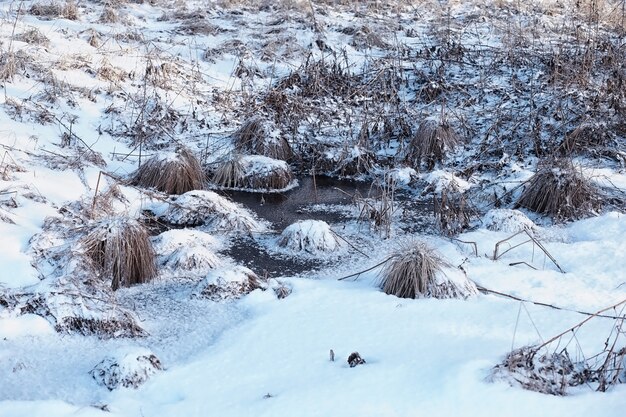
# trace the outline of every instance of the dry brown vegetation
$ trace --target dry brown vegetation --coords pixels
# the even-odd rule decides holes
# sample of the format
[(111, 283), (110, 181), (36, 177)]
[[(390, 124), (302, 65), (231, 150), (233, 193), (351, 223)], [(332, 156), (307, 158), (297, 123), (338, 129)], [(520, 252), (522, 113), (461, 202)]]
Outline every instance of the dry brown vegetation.
[(470, 280), (455, 281), (447, 278), (444, 269), (452, 267), (436, 251), (423, 242), (415, 241), (394, 253), (381, 272), (381, 287), (384, 292), (402, 298), (465, 298), (478, 292), (475, 286)]
[(547, 214), (558, 220), (578, 218), (587, 214), (595, 212), (601, 207), (602, 198), (599, 192), (568, 159), (550, 159), (540, 162), (536, 172), (526, 185), (526, 187), (516, 203), (516, 208), (523, 207), (542, 214)]
[(130, 184), (146, 188), (153, 188), (168, 194), (182, 194), (189, 191), (204, 189), (204, 172), (196, 156), (187, 148), (182, 147), (177, 150), (176, 154), (163, 156), (158, 154), (154, 156), (141, 165), (131, 178)]
[(418, 172), (423, 164), (427, 170), (432, 170), (437, 162), (442, 162), (447, 150), (452, 150), (462, 141), (449, 124), (445, 123), (439, 123), (428, 120), (421, 123), (408, 146), (406, 159)]
[(120, 217), (101, 220), (89, 227), (89, 231), (81, 241), (86, 256), (91, 259), (98, 271), (102, 274), (102, 278), (111, 281), (112, 290), (137, 284), (148, 282), (156, 276), (157, 272), (154, 252), (147, 231), (143, 225), (135, 220)]
[(248, 119), (243, 124), (233, 135), (234, 145), (238, 152), (260, 155), (280, 160), (288, 160), (292, 158), (293, 154), (289, 142), (281, 135), (276, 137), (271, 130), (272, 126), (260, 116), (256, 116)]
[(32, 4), (28, 11), (33, 15), (43, 19), (51, 19), (64, 18), (70, 20), (78, 20), (78, 8), (76, 2), (71, 0), (63, 1), (60, 2), (51, 0), (46, 2), (37, 2)]

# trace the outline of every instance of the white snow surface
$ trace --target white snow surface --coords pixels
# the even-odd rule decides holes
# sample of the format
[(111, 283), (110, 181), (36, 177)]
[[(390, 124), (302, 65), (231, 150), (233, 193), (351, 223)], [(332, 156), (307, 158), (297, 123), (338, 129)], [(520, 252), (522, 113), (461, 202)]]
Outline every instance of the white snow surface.
[[(46, 296), (57, 319), (75, 315), (78, 308), (86, 318), (112, 314), (88, 306), (101, 301), (78, 304), (70, 296), (49, 294), (48, 271), (35, 261), (30, 239), (42, 230), (46, 216), (58, 216), (66, 202), (92, 200), (115, 180), (100, 175), (101, 169), (121, 179), (136, 169), (138, 160), (147, 156), (129, 138), (137, 132), (154, 135), (159, 145), (176, 139), (205, 154), (209, 164), (231, 150), (222, 140), (234, 127), (221, 103), (230, 101), (230, 92), (270, 87), (275, 80), (299, 67), (306, 57), (321, 58), (329, 53), (315, 48), (318, 39), (347, 54), (354, 68), (385, 52), (377, 48), (357, 49), (354, 37), (337, 29), (353, 27), (356, 14), (333, 9), (315, 15), (322, 32), (313, 32), (307, 18), (279, 22), (274, 45), (254, 35), (273, 31), (274, 12), (243, 9), (228, 13), (206, 1), (175, 2), (175, 8), (161, 7), (159, 2), (120, 2), (121, 21), (107, 25), (99, 21), (105, 2), (79, 2), (80, 20), (41, 19), (26, 12), (33, 1), (0, 3), (0, 56), (12, 52), (25, 56), (13, 78), (2, 81), (0, 149), (2, 153), (0, 224), (0, 417), (268, 416), (409, 417), (481, 416), (621, 417), (626, 409), (626, 384), (619, 384), (604, 394), (580, 388), (566, 397), (544, 395), (488, 380), (491, 368), (514, 348), (543, 341), (588, 317), (572, 310), (594, 312), (626, 298), (626, 215), (616, 211), (564, 225), (541, 227), (540, 241), (559, 266), (524, 236), (507, 244), (494, 261), (494, 246), (533, 221), (520, 211), (490, 210), (478, 229), (461, 234), (456, 242), (434, 236), (425, 239), (453, 265), (463, 267), (468, 277), (482, 287), (563, 308), (559, 309), (483, 294), (465, 300), (401, 299), (383, 294), (377, 287), (379, 265), (394, 249), (394, 238), (374, 240), (360, 253), (305, 275), (280, 278), (294, 291), (279, 301), (273, 291), (258, 289), (237, 300), (218, 302), (196, 297), (201, 285), (241, 285), (252, 270), (216, 255), (228, 242), (224, 230), (267, 231), (270, 227), (245, 208), (210, 191), (195, 191), (174, 199), (183, 211), (128, 187), (121, 187), (132, 216), (147, 208), (171, 221), (210, 221), (194, 230), (172, 230), (154, 238), (161, 261), (177, 269), (183, 260), (193, 267), (193, 282), (164, 280), (117, 291), (116, 300), (125, 309), (132, 310), (147, 334), (144, 338), (109, 339), (56, 333), (50, 321), (27, 311), (6, 311), (4, 292)], [(115, 357), (153, 351), (165, 367), (136, 389), (109, 390), (93, 381), (89, 370), (113, 352)], [(457, 35), (479, 48), (502, 48), (502, 36), (485, 23), (493, 4), (476, 1), (449, 5), (475, 18)], [(597, 316), (576, 334), (575, 347), (587, 357), (600, 351), (615, 321)], [(383, 40), (422, 50), (433, 14), (410, 12), (411, 30), (419, 36), (404, 36), (405, 31), (383, 31)], [(141, 116), (166, 121), (168, 108), (179, 111), (191, 127), (185, 132), (166, 126), (154, 133), (134, 124)], [(475, 185), (446, 170), (418, 175), (439, 191), (451, 184), (463, 191)], [(626, 191), (626, 174), (618, 166), (588, 171), (596, 183)], [(171, 17), (200, 8), (215, 30), (205, 33), (183, 34), (190, 21)], [(148, 64), (158, 69), (149, 82), (155, 85), (144, 108), (134, 107)], [(33, 27), (50, 40), (47, 45), (11, 39)], [(522, 183), (533, 174), (515, 163), (504, 183)], [(503, 1), (515, 26), (530, 25), (527, 14), (514, 15), (514, 1)], [(370, 19), (371, 28), (401, 25), (393, 14)], [(252, 157), (251, 168), (283, 167), (284, 162)], [(417, 173), (407, 167), (392, 173), (399, 183), (408, 184)], [(531, 25), (561, 24), (546, 9)], [(350, 369), (345, 359), (357, 350), (367, 363)], [(326, 226), (315, 227), (317, 241), (329, 245)], [(562, 2), (529, 2), (528, 8), (557, 5)], [(251, 74), (248, 78), (233, 76), (240, 64)], [(538, 42), (549, 42), (560, 34), (548, 31)], [(358, 235), (359, 227), (349, 224), (348, 236)], [(62, 143), (71, 125), (71, 146)], [(319, 134), (336, 132), (322, 123)], [(336, 279), (360, 271), (366, 271), (345, 281)], [(100, 39), (96, 47), (88, 42), (93, 33)], [(308, 12), (309, 2), (292, 3)], [(264, 61), (250, 51), (264, 49)], [(120, 79), (105, 74), (103, 68), (115, 71)], [(64, 266), (69, 272), (81, 266), (70, 264)], [(337, 360), (328, 360), (331, 348)]]

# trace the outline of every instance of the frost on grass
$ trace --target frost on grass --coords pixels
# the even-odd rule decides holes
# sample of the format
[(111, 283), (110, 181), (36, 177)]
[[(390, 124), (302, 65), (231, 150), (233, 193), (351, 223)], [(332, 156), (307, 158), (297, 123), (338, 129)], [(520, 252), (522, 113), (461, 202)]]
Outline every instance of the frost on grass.
[(320, 152), (315, 152), (317, 155), (315, 163), (317, 172), (333, 175), (346, 176), (357, 176), (370, 173), (376, 166), (376, 155), (365, 146), (357, 144), (353, 146), (346, 146), (339, 148), (330, 148)]
[(97, 383), (111, 390), (117, 389), (121, 387), (130, 388), (136, 388), (143, 384), (152, 376), (163, 369), (161, 362), (154, 353), (144, 348), (129, 348), (131, 349), (120, 350), (113, 356), (106, 357), (91, 370), (90, 374)]
[(236, 266), (234, 267), (222, 268), (211, 271), (203, 281), (199, 285), (199, 289), (198, 296), (214, 301), (235, 300), (257, 289), (267, 289), (267, 284), (251, 270), (242, 266)]
[(219, 246), (218, 242), (210, 235), (201, 231), (183, 229), (181, 230), (171, 230), (163, 233), (156, 237), (155, 242), (155, 248), (158, 258), (159, 265), (177, 276), (182, 273), (197, 276), (203, 275), (215, 268), (222, 262), (215, 253), (215, 248)]
[(387, 262), (380, 274), (382, 290), (386, 293), (403, 298), (465, 298), (478, 294), (477, 288), (474, 283), (468, 279), (461, 270), (454, 268), (433, 249), (423, 242), (418, 241), (407, 244), (402, 248), (394, 253)]
[(330, 228), (326, 222), (317, 220), (303, 220), (295, 223), (289, 226), (283, 231), (278, 239), (278, 246), (294, 252), (305, 252), (311, 254), (332, 253), (341, 247), (340, 243), (336, 235)]
[(486, 213), (482, 220), (483, 224), (488, 230), (510, 233), (516, 233), (525, 230), (533, 231), (537, 230), (537, 227), (533, 221), (528, 218), (525, 214), (518, 210), (504, 209), (492, 209)]
[(297, 183), (289, 166), (285, 161), (270, 158), (265, 156), (255, 155), (250, 155), (242, 156), (236, 155), (231, 159), (221, 162), (213, 174), (212, 180), (217, 186), (225, 188), (236, 188), (257, 191), (282, 191), (294, 187)]
[(249, 233), (254, 232), (263, 232), (267, 227), (255, 217), (252, 213), (236, 203), (211, 191), (192, 191), (176, 197), (171, 197), (168, 201), (168, 207), (162, 215), (158, 216), (160, 220), (173, 225), (190, 227), (203, 226), (203, 230), (218, 232), (229, 232), (236, 231)]

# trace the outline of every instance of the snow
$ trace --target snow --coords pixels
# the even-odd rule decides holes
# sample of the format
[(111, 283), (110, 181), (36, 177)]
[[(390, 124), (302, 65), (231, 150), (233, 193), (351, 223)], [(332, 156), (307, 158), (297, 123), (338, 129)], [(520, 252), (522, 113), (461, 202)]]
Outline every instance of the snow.
[[(564, 58), (591, 33), (607, 33), (605, 23), (591, 27), (574, 12), (573, 1), (519, 2), (284, 2), (277, 7), (192, 0), (185, 2), (109, 2), (120, 10), (121, 22), (106, 25), (98, 20), (106, 2), (78, 2), (80, 20), (40, 19), (26, 12), (33, 1), (0, 3), (0, 54), (14, 52), (26, 60), (14, 76), (1, 81), (0, 197), (0, 417), (273, 416), (512, 416), (622, 416), (626, 407), (626, 383), (601, 394), (582, 387), (562, 398), (523, 390), (502, 380), (490, 381), (491, 370), (513, 349), (540, 342), (563, 331), (602, 308), (626, 299), (626, 235), (623, 133), (614, 133), (614, 156), (576, 158), (576, 166), (617, 201), (593, 217), (556, 225), (536, 214), (510, 208), (523, 183), (531, 177), (539, 158), (519, 144), (492, 154), (492, 143), (517, 144), (531, 142), (536, 116), (543, 137), (565, 134), (583, 116), (608, 112), (602, 99), (606, 73), (589, 80), (589, 88), (556, 82), (543, 90), (546, 73), (527, 63), (549, 57), (531, 53), (543, 45), (563, 47)], [(179, 196), (166, 196), (126, 185), (123, 180), (151, 155), (172, 159), (175, 146), (186, 145), (208, 168), (232, 153), (231, 135), (244, 119), (259, 112), (289, 119), (290, 127), (273, 120), (270, 139), (285, 135), (295, 151), (295, 164), (254, 155), (240, 157), (248, 176), (315, 167), (310, 154), (334, 161), (373, 157), (373, 169), (362, 177), (388, 176), (397, 183), (393, 231), (384, 236), (368, 229), (369, 219), (356, 219), (353, 205), (303, 205), (302, 213), (332, 212), (327, 222), (311, 219), (290, 225), (280, 234), (252, 209), (212, 191), (195, 191)], [(84, 212), (93, 202), (96, 209), (144, 221), (149, 210), (167, 231), (152, 237), (160, 274), (153, 282), (111, 292), (75, 253), (78, 238), (92, 219)], [(378, 286), (383, 263), (403, 239), (417, 234), (450, 262), (449, 277), (461, 283), (466, 276), (481, 287), (527, 301), (486, 292), (464, 300), (402, 299), (382, 293)], [(467, 139), (431, 172), (417, 172), (396, 159), (391, 170), (379, 161), (394, 158), (408, 143), (398, 119), (378, 113), (385, 98), (369, 94), (382, 79), (398, 92), (388, 102), (412, 129), (422, 120), (444, 118)], [(477, 198), (482, 217), (454, 239), (402, 230), (405, 224), (433, 223), (433, 217), (413, 218), (408, 205), (421, 203), (415, 179), (428, 183), (428, 191), (438, 193), (449, 187)], [(365, 81), (354, 94), (336, 100), (334, 88), (320, 81), (321, 97), (301, 97), (303, 82), (279, 91), (287, 104), (279, 115), (259, 92), (272, 92), (283, 76), (301, 76), (304, 62), (333, 64)], [(263, 277), (252, 252), (238, 260), (232, 249), (236, 238), (253, 240), (248, 252), (266, 251), (278, 261), (312, 262), (305, 273)], [(612, 318), (594, 317), (569, 342), (573, 353), (590, 357), (599, 352), (616, 322)], [(78, 318), (103, 322), (114, 320), (142, 327), (140, 338), (62, 331), (64, 320)], [(136, 389), (100, 386), (90, 373), (97, 366), (110, 370), (117, 363), (123, 374), (142, 381)], [(35, 27), (50, 40), (46, 46), (11, 40), (16, 35)], [(183, 33), (192, 26), (185, 13), (202, 13), (215, 32)], [(120, 188), (108, 209), (99, 198), (112, 187)], [(367, 362), (352, 369), (346, 360), (355, 351)], [(443, 89), (446, 102), (423, 94), (434, 87)], [(388, 70), (409, 75), (397, 86)], [(164, 369), (143, 365), (154, 354)], [(281, 284), (293, 291), (282, 299), (275, 291)], [(582, 26), (575, 40), (568, 21)], [(93, 32), (99, 36), (98, 47), (87, 42)], [(295, 178), (278, 196), (299, 185)], [(510, 238), (520, 230), (532, 230), (533, 242), (526, 233)], [(530, 98), (523, 86), (537, 85)], [(497, 50), (512, 58), (502, 64)]]
[(0, 320), (0, 339), (11, 339), (19, 337), (49, 335), (55, 332), (52, 327), (43, 317), (33, 314), (25, 314), (18, 317), (7, 317)]

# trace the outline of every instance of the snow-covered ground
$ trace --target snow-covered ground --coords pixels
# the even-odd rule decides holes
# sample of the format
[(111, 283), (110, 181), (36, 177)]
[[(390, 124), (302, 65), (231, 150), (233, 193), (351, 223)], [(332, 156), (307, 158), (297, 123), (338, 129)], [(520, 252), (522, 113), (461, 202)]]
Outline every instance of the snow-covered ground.
[[(626, 54), (619, 2), (530, 1), (406, 2), (315, 1), (160, 1), (14, 2), (0, 3), (0, 244), (0, 417), (111, 416), (491, 416), (622, 416), (626, 407), (626, 353), (612, 366), (618, 377), (607, 392), (596, 392), (597, 381), (567, 389), (566, 397), (529, 391), (505, 378), (492, 378), (494, 367), (516, 348), (543, 343), (608, 306), (616, 305), (546, 347), (553, 352), (566, 350), (574, 363), (603, 357), (607, 344), (626, 349), (623, 323), (626, 294), (626, 181), (625, 76), (619, 64)], [(150, 155), (168, 155), (182, 144), (197, 156), (208, 178), (220, 163), (239, 157), (255, 175), (288, 170), (287, 189), (298, 186), (297, 176), (328, 173), (373, 181), (372, 195), (350, 195), (352, 203), (325, 206), (321, 187), (301, 213), (331, 212), (335, 217), (297, 222), (283, 233), (255, 212), (212, 191), (196, 190), (174, 197), (127, 183), (129, 177)], [(573, 166), (604, 193), (604, 204), (568, 222), (515, 207), (515, 202), (547, 152), (562, 155), (566, 140), (582, 140), (576, 129), (593, 123), (600, 126), (572, 156)], [(479, 286), (480, 294), (466, 299), (402, 299), (380, 291), (380, 273), (390, 255), (418, 237)], [(120, 217), (137, 218), (149, 225), (159, 275), (151, 282), (113, 291), (83, 243), (89, 228)], [(241, 155), (232, 133), (258, 114), (271, 121), (270, 142), (293, 147), (294, 158), (284, 162), (265, 155)], [(455, 128), (463, 139), (444, 155), (408, 162), (411, 134), (425, 118)], [(429, 204), (446, 193), (459, 193), (475, 210), (453, 239), (437, 233), (433, 215), (415, 212), (410, 204)], [(282, 262), (319, 262), (300, 275), (265, 276), (262, 269), (228, 254), (234, 239), (248, 239)], [(258, 194), (261, 205), (270, 205), (283, 194)], [(346, 359), (357, 351), (366, 363), (351, 368)]]

